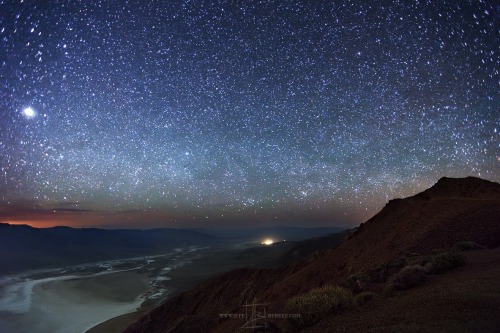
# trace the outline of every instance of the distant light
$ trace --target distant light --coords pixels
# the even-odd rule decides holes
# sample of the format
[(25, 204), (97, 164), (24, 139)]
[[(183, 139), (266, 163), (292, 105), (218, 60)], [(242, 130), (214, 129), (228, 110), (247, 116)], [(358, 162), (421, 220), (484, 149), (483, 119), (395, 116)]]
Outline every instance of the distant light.
[(268, 245), (266, 246), (271, 245), (275, 242), (271, 239), (266, 239), (261, 242), (262, 245)]
[(23, 115), (28, 118), (32, 118), (36, 116), (36, 114), (35, 110), (30, 107), (28, 107), (23, 110)]

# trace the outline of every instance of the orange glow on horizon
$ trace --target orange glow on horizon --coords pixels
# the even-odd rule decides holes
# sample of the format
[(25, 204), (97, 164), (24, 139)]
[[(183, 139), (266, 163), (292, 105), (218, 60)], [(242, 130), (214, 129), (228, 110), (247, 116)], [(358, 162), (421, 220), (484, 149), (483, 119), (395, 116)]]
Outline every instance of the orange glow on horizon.
[(18, 221), (5, 221), (2, 223), (7, 223), (13, 225), (27, 225), (34, 228), (47, 228), (59, 226), (67, 226), (71, 227), (73, 226), (69, 223), (63, 223), (52, 221), (39, 221), (22, 220)]

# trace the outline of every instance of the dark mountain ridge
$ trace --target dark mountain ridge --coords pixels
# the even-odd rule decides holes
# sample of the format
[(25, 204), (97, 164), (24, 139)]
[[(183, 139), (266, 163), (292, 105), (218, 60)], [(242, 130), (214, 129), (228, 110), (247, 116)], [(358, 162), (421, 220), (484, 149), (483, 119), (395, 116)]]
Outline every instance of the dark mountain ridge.
[(222, 238), (230, 239), (251, 240), (258, 240), (260, 241), (265, 238), (270, 238), (276, 241), (299, 241), (341, 232), (347, 229), (346, 228), (336, 227), (302, 227), (280, 226), (273, 226), (269, 227), (241, 228), (225, 228), (205, 229), (201, 228), (193, 229), (189, 229)]
[(119, 259), (147, 255), (160, 254), (178, 247), (213, 244), (217, 240), (213, 236), (194, 231), (179, 229), (152, 229), (148, 230), (126, 229), (111, 230), (94, 228), (73, 228), (67, 227), (35, 228), (25, 225), (13, 225), (0, 223), (0, 274), (14, 273), (24, 270), (47, 268), (113, 259)]

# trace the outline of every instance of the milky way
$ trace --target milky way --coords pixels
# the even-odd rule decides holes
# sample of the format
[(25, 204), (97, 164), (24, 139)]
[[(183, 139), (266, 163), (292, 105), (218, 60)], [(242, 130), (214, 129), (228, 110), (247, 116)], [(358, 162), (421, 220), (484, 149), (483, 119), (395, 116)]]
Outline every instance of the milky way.
[(147, 224), (148, 212), (155, 212), (166, 225), (202, 221), (206, 226), (227, 219), (232, 222), (335, 224), (358, 223), (379, 210), (388, 199), (414, 194), (435, 183), (442, 176), (460, 177), (472, 175), (500, 182), (500, 6), (494, 7), (494, 1), (458, 0), (433, 1), (0, 1), (0, 220), (23, 220), (26, 211), (74, 214), (102, 213), (101, 220), (118, 212), (144, 212), (144, 218), (134, 218)]

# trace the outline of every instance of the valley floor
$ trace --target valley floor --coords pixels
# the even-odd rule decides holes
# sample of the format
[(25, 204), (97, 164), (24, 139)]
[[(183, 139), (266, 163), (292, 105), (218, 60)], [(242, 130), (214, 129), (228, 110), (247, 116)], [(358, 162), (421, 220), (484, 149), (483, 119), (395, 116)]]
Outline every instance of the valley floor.
[(0, 279), (0, 333), (33, 333), (37, 332), (68, 333), (84, 332), (98, 324), (120, 315), (136, 312), (145, 301), (153, 304), (165, 298), (172, 289), (166, 286), (170, 280), (169, 273), (189, 262), (189, 258), (195, 258), (199, 249), (194, 248), (178, 249), (169, 254), (86, 264), (56, 269), (33, 271), (11, 276), (5, 276)]

